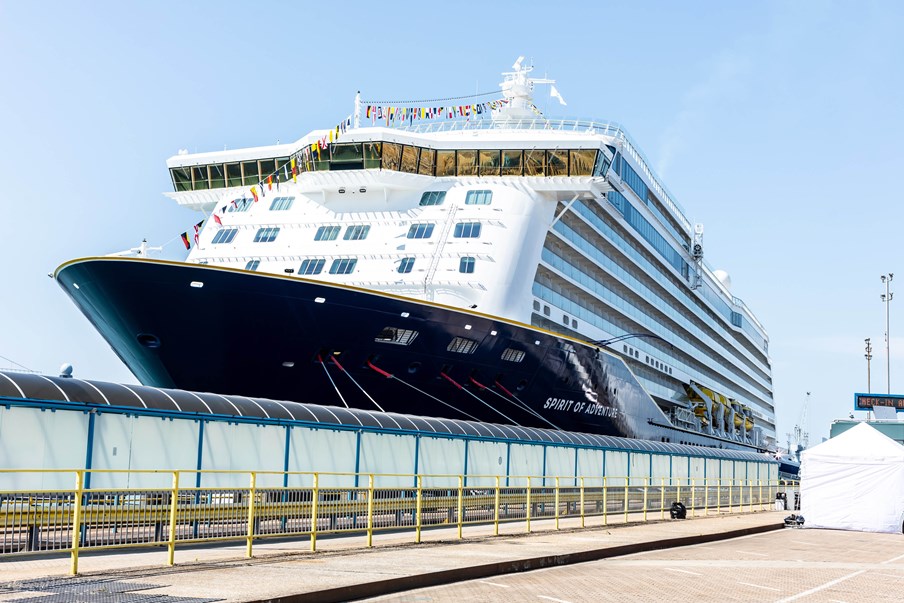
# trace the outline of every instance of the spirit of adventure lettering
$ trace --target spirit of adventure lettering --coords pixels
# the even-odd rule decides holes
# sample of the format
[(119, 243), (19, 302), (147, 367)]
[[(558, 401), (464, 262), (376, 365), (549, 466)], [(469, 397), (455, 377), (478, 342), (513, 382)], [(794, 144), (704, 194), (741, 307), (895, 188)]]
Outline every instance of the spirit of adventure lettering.
[(618, 417), (618, 409), (605, 406), (598, 404), (577, 401), (568, 399), (549, 397), (543, 406), (543, 409), (562, 411), (570, 411), (590, 415), (603, 416), (613, 418)]

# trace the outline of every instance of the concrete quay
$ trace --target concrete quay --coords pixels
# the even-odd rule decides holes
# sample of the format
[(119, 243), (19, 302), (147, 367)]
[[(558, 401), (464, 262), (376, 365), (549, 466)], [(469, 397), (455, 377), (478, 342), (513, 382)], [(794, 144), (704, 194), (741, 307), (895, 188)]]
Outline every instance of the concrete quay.
[[(388, 601), (492, 600), (502, 598), (512, 601), (720, 601), (898, 601), (904, 581), (904, 543), (900, 535), (781, 529), (785, 510), (699, 517), (682, 520), (603, 526), (596, 524), (582, 530), (564, 520), (556, 532), (552, 520), (534, 521), (532, 534), (523, 534), (524, 524), (505, 525), (505, 532), (493, 537), (492, 526), (465, 527), (464, 540), (457, 540), (454, 527), (426, 531), (421, 544), (414, 544), (412, 532), (376, 534), (373, 548), (364, 548), (364, 537), (318, 538), (318, 552), (310, 553), (308, 540), (255, 543), (255, 558), (246, 559), (242, 545), (177, 549), (175, 567), (163, 566), (166, 553), (160, 550), (82, 554), (80, 576), (68, 577), (69, 556), (13, 559), (0, 563), (0, 601), (95, 601), (127, 601), (165, 603), (276, 601), (343, 601), (376, 597)], [(832, 599), (820, 598), (867, 579), (873, 587)], [(858, 592), (869, 593), (869, 598), (856, 599)], [(883, 599), (885, 586), (893, 598)]]

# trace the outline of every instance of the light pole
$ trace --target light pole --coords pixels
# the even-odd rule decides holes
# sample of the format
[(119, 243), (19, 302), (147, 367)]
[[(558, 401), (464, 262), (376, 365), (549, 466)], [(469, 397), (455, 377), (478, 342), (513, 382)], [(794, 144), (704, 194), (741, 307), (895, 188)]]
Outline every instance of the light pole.
[(870, 378), (870, 362), (872, 358), (872, 353), (871, 338), (866, 338), (865, 341), (866, 346), (864, 351), (866, 351), (865, 356), (867, 363), (867, 393), (871, 393)]
[(889, 306), (890, 302), (893, 298), (893, 294), (889, 290), (890, 283), (893, 279), (893, 273), (889, 273), (886, 275), (881, 275), (881, 280), (885, 285), (886, 293), (880, 295), (881, 300), (885, 303), (886, 313), (886, 326), (885, 335), (887, 364), (887, 393), (890, 394), (890, 344), (889, 321)]

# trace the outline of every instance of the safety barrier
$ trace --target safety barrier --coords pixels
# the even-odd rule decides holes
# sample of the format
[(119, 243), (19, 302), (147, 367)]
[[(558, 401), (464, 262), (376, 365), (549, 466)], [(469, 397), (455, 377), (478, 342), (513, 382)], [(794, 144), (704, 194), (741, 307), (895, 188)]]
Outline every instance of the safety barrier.
[[(689, 516), (772, 509), (778, 493), (792, 490), (791, 486), (756, 480), (633, 477), (495, 476), (186, 471), (73, 471), (72, 490), (2, 489), (25, 474), (61, 473), (57, 471), (24, 471), (0, 470), (0, 558), (51, 552), (68, 552), (71, 556), (71, 574), (77, 574), (79, 551), (140, 547), (167, 547), (167, 564), (173, 565), (176, 545), (222, 541), (245, 541), (247, 557), (252, 557), (254, 542), (269, 538), (309, 537), (311, 552), (316, 551), (318, 536), (362, 534), (371, 548), (375, 531), (413, 530), (415, 543), (421, 541), (422, 530), (433, 527), (457, 528), (457, 536), (462, 539), (465, 525), (491, 525), (496, 536), (501, 524), (521, 523), (530, 533), (533, 521), (546, 519), (558, 530), (562, 519), (571, 519), (571, 527), (586, 527), (588, 518), (596, 518), (595, 525), (665, 519), (672, 502), (684, 503)], [(153, 474), (170, 482), (169, 488), (87, 487), (92, 482), (126, 483), (135, 474)], [(398, 487), (400, 478), (410, 478), (411, 487)], [(202, 481), (221, 483), (216, 487), (200, 486)]]

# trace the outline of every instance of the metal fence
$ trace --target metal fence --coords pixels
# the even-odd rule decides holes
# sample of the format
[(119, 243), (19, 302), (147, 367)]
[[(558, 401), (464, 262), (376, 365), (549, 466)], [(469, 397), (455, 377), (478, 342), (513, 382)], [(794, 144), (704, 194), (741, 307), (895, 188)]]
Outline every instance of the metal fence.
[[(699, 478), (480, 476), (480, 483), (494, 486), (468, 487), (465, 476), (204, 471), (139, 472), (75, 470), (72, 490), (0, 490), (0, 558), (55, 552), (71, 553), (71, 574), (77, 574), (79, 551), (142, 547), (167, 547), (167, 564), (173, 565), (176, 545), (221, 541), (246, 541), (246, 555), (251, 558), (254, 542), (269, 538), (309, 538), (311, 551), (316, 551), (318, 535), (362, 534), (371, 548), (375, 531), (412, 530), (415, 542), (420, 542), (422, 530), (437, 526), (456, 528), (460, 539), (465, 525), (492, 525), (497, 536), (501, 524), (520, 524), (530, 533), (532, 520), (553, 520), (555, 529), (560, 529), (560, 521), (569, 518), (571, 527), (585, 527), (587, 518), (594, 517), (596, 526), (666, 518), (673, 502), (684, 503), (689, 516), (771, 509), (780, 492), (794, 492), (794, 487), (780, 482)], [(89, 479), (115, 473), (152, 473), (171, 480), (171, 488), (88, 488)], [(246, 482), (246, 487), (196, 487), (202, 474), (219, 474), (219, 481)], [(16, 481), (13, 474), (58, 473), (2, 470), (0, 484)], [(400, 478), (410, 477), (411, 487), (381, 486), (390, 477), (396, 485)], [(280, 482), (294, 486), (257, 486)], [(326, 485), (351, 482), (354, 486)]]

